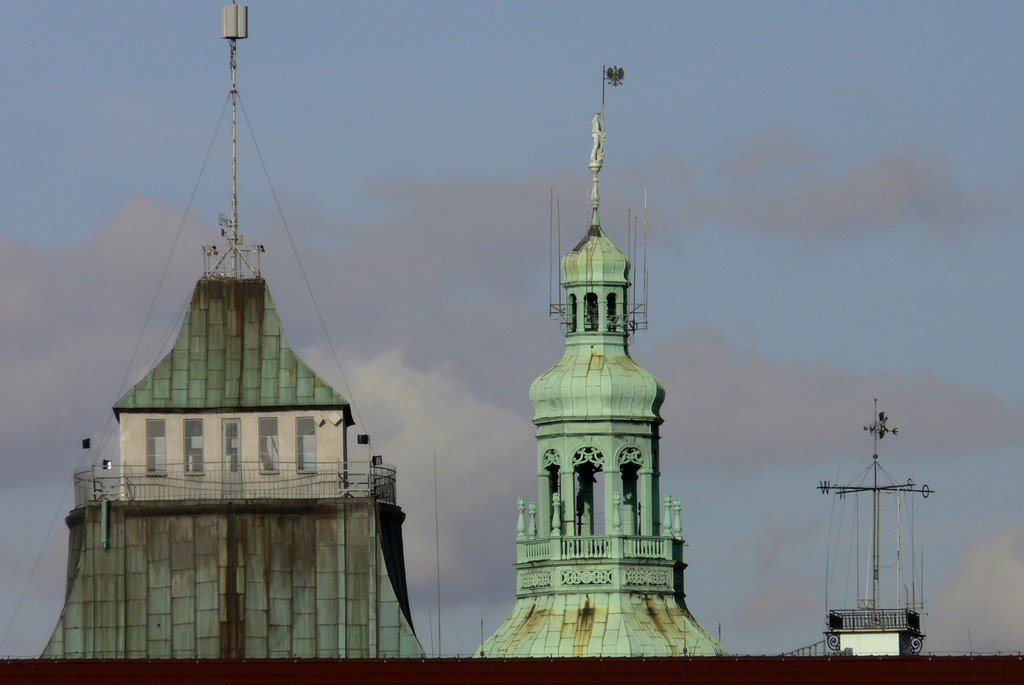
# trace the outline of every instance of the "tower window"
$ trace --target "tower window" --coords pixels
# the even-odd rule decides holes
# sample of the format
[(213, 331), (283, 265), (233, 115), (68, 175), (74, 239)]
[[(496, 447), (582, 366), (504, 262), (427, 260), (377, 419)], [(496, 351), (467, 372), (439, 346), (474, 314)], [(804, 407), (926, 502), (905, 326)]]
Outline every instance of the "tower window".
[(584, 327), (586, 331), (594, 331), (598, 330), (599, 311), (598, 304), (598, 299), (596, 293), (586, 293), (585, 298)]
[(279, 452), (278, 421), (276, 417), (265, 417), (258, 420), (259, 441), (259, 454), (261, 471), (268, 472), (274, 472), (278, 471)]
[(313, 417), (297, 417), (296, 422), (296, 452), (297, 470), (301, 472), (315, 472), (317, 459), (315, 425)]
[(185, 419), (183, 423), (184, 431), (184, 460), (186, 473), (202, 473), (204, 468), (203, 419)]
[(617, 330), (618, 324), (617, 301), (616, 294), (610, 293), (607, 297), (607, 329), (613, 332)]
[(569, 313), (567, 327), (569, 333), (575, 333), (577, 330), (577, 299), (576, 295), (569, 295), (568, 303)]
[(147, 473), (166, 473), (166, 422), (162, 419), (146, 420), (147, 468)]

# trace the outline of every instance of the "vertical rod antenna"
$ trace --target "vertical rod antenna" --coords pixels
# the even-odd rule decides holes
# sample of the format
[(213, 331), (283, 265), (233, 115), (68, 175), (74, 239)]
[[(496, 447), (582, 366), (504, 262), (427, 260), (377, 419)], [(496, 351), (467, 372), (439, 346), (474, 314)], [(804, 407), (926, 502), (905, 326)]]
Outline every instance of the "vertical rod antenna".
[[(873, 472), (874, 487), (872, 492), (873, 498), (872, 582), (872, 610), (877, 609), (877, 600), (880, 566), (880, 493), (878, 487), (878, 450), (877, 445), (880, 431), (875, 431), (874, 437)], [(874, 402), (875, 416), (878, 416), (877, 405), (877, 397)]]
[(554, 271), (553, 267), (554, 259), (553, 249), (554, 237), (554, 206), (553, 185), (549, 190), (549, 282), (549, 296), (548, 301), (550, 310), (550, 304), (554, 304), (553, 291), (553, 277)]
[(648, 303), (648, 275), (647, 252), (648, 232), (647, 234), (648, 224), (648, 215), (647, 188), (645, 187), (644, 192), (643, 217), (643, 297), (644, 320), (646, 324), (649, 318)]
[(438, 656), (443, 656), (441, 608), (441, 580), (440, 567), (439, 544), (439, 525), (437, 487), (437, 470), (436, 449), (433, 453), (434, 506), (435, 530), (435, 548), (436, 570), (437, 594), (437, 604)]
[(918, 610), (918, 561), (914, 552), (916, 548), (913, 541), (913, 498), (910, 498), (910, 597), (911, 607), (914, 611)]
[[(556, 201), (556, 228), (557, 250), (558, 259), (560, 260), (562, 253), (560, 231), (560, 197)], [(559, 275), (558, 300), (560, 307), (563, 303), (563, 289), (561, 286), (560, 281), (561, 273), (559, 267)]]

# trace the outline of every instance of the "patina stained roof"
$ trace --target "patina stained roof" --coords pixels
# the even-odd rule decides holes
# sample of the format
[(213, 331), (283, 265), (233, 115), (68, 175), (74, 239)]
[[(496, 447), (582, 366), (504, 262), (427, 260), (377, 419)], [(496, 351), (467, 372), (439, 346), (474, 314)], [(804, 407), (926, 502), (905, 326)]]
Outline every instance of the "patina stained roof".
[(252, 410), (318, 407), (342, 409), (347, 426), (352, 423), (348, 402), (296, 355), (289, 346), (268, 287), (262, 278), (240, 279), (210, 277), (199, 280), (192, 295), (190, 306), (172, 350), (113, 406), (116, 414), (126, 411)]

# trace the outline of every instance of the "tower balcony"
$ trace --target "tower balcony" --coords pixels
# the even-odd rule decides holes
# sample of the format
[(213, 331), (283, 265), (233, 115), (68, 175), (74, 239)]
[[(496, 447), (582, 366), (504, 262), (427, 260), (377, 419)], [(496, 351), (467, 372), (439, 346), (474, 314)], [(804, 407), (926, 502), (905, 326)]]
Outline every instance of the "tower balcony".
[(227, 500), (369, 498), (388, 504), (397, 504), (397, 482), (395, 466), (365, 462), (318, 464), (314, 470), (296, 463), (280, 462), (270, 469), (240, 465), (234, 469), (225, 464), (209, 464), (203, 472), (181, 468), (168, 468), (155, 471), (142, 466), (122, 465), (108, 471), (97, 465), (76, 471), (74, 475), (75, 507), (99, 501), (137, 501)]
[(616, 534), (601, 536), (555, 536), (543, 538), (517, 540), (517, 564), (547, 561), (619, 559), (638, 559), (676, 561), (682, 561), (681, 548), (683, 542), (672, 537)]
[(673, 537), (613, 534), (602, 536), (557, 536), (517, 540), (517, 597), (556, 593), (609, 592), (676, 593), (682, 590), (682, 572), (685, 566), (682, 560), (683, 541)]

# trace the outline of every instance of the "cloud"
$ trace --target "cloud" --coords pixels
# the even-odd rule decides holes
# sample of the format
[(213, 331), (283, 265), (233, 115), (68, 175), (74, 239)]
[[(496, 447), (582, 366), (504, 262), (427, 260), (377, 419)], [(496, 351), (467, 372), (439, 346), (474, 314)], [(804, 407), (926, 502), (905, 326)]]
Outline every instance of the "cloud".
[(720, 163), (716, 170), (719, 174), (742, 177), (759, 177), (786, 171), (806, 169), (816, 156), (809, 143), (786, 131), (774, 129), (740, 142), (737, 146), (736, 155)]
[(991, 194), (966, 188), (953, 177), (945, 159), (937, 153), (910, 151), (880, 157), (864, 166), (822, 176), (807, 174), (788, 187), (773, 188), (758, 184), (742, 185), (722, 199), (724, 216), (743, 225), (782, 235), (831, 239), (846, 239), (866, 234), (881, 233), (903, 224), (922, 226), (941, 235), (960, 234), (977, 223), (1000, 213), (1000, 206)]
[[(441, 551), (441, 572), (446, 586), (459, 592), (448, 601), (453, 604), (485, 598), (495, 590), (495, 578), (503, 578), (511, 588), (517, 496), (535, 496), (536, 484), (532, 477), (535, 455), (532, 426), (526, 418), (470, 391), (449, 364), (421, 371), (408, 365), (403, 348), (386, 348), (369, 358), (346, 353), (351, 391), (359, 399), (358, 410), (372, 431), (373, 448), (398, 467), (399, 500), (408, 517), (404, 528), (408, 571), (413, 589), (429, 597), (435, 589), (434, 470), (433, 452), (437, 455), (437, 498)], [(330, 378), (333, 364), (322, 350), (303, 354)], [(489, 540), (487, 553), (481, 555), (480, 540)]]
[[(919, 145), (883, 150), (870, 157), (827, 149), (785, 130), (774, 129), (738, 142), (727, 152), (696, 170), (681, 160), (676, 166), (688, 168), (688, 174), (671, 176), (664, 173), (650, 176), (644, 183), (652, 187), (656, 204), (671, 205), (674, 197), (682, 200), (675, 223), (692, 227), (711, 226), (733, 228), (774, 237), (809, 240), (825, 244), (915, 227), (943, 237), (962, 236), (992, 220), (1005, 217), (1014, 209), (1007, 190), (966, 184), (941, 152)], [(660, 157), (651, 163), (656, 170), (666, 165)]]
[(880, 372), (862, 373), (834, 365), (779, 362), (735, 346), (713, 330), (691, 328), (656, 346), (650, 355), (651, 367), (668, 390), (663, 412), (667, 424), (663, 430), (667, 445), (684, 444), (687, 457), (724, 467), (836, 462), (837, 457), (865, 454), (870, 447), (861, 428), (870, 418), (870, 400), (878, 396), (901, 431), (899, 449), (906, 454), (928, 455), (931, 459), (986, 453), (1009, 446), (1024, 445), (1024, 407), (1003, 400), (982, 388), (947, 381), (924, 369), (905, 373)]
[(937, 653), (964, 652), (1019, 652), (1024, 644), (1024, 624), (1020, 621), (1024, 611), (1024, 594), (1020, 591), (1024, 576), (1024, 528), (1018, 527), (987, 536), (977, 540), (962, 550), (953, 575), (939, 588), (926, 628), (929, 634), (927, 649)]

